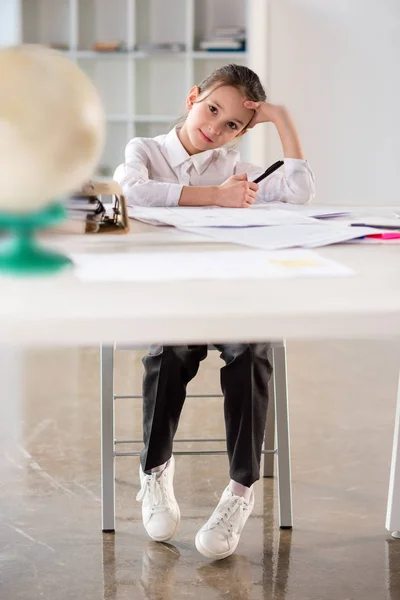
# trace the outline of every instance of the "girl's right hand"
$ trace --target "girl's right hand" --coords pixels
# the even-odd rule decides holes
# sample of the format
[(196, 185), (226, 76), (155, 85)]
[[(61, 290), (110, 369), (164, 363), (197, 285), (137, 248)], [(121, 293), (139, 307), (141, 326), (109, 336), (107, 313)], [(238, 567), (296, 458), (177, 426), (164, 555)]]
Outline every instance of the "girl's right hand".
[(242, 208), (249, 208), (254, 202), (256, 198), (259, 185), (257, 183), (247, 181), (247, 173), (237, 175), (233, 175), (222, 184), (217, 187), (216, 202), (217, 206), (223, 207)]

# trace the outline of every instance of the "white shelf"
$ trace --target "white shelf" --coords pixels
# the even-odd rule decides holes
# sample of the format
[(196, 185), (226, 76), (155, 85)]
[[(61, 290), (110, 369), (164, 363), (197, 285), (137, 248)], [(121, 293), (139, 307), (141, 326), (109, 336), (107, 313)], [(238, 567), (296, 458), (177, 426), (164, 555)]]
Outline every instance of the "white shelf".
[(205, 59), (208, 60), (232, 59), (237, 60), (242, 60), (248, 57), (247, 51), (197, 51), (175, 52), (156, 52), (133, 51), (103, 52), (88, 50), (80, 50), (76, 51), (70, 50), (64, 50), (60, 52), (70, 58), (95, 59), (93, 60), (111, 58), (122, 59), (127, 57), (135, 59), (144, 59), (180, 58), (189, 58), (199, 60)]
[(178, 117), (178, 115), (168, 115), (146, 114), (131, 115), (119, 114), (107, 114), (106, 117), (107, 122), (114, 123), (126, 123), (130, 122), (137, 123), (171, 123), (175, 121)]
[(76, 51), (65, 51), (64, 53), (72, 58), (83, 59), (104, 59), (108, 58), (123, 59), (125, 60), (127, 57), (134, 58), (144, 58), (146, 53), (140, 52), (126, 51), (104, 52), (89, 50), (78, 50)]
[(116, 114), (107, 114), (106, 117), (107, 122), (114, 123), (126, 123), (132, 120), (132, 118), (128, 115), (120, 114), (122, 115)]
[(171, 115), (143, 114), (133, 115), (133, 121), (139, 123), (171, 123), (177, 119), (179, 115)]
[[(0, 47), (15, 43), (40, 43), (50, 45), (64, 45), (67, 49), (60, 51), (80, 67), (93, 82), (101, 96), (107, 120), (107, 139), (101, 163), (112, 172), (123, 158), (125, 144), (134, 136), (153, 136), (167, 131), (178, 115), (185, 113), (185, 98), (190, 88), (201, 81), (216, 68), (228, 63), (250, 64), (249, 51), (200, 51), (199, 46), (201, 39), (211, 39), (217, 27), (245, 26), (248, 40), (252, 29), (257, 25), (256, 3), (268, 0), (6, 0), (7, 9), (1, 17), (0, 32)], [(135, 51), (136, 44), (166, 44), (170, 43), (183, 44), (186, 50), (181, 52)], [(124, 44), (126, 51), (102, 52), (91, 50), (95, 42), (116, 42)], [(246, 161), (249, 143), (246, 139), (242, 147)], [(263, 52), (264, 48), (257, 48), (257, 52)]]
[(191, 58), (196, 59), (216, 60), (225, 59), (242, 61), (248, 57), (248, 53), (245, 51), (194, 51), (189, 54)]

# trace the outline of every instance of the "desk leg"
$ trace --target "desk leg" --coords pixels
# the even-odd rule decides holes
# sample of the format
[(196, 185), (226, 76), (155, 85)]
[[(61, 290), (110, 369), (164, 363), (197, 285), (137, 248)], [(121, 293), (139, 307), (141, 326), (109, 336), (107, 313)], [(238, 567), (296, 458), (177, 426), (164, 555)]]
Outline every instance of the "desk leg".
[(399, 383), (395, 422), (393, 443), (391, 469), (388, 498), (388, 502), (386, 520), (386, 529), (391, 532), (394, 538), (400, 538), (400, 378)]
[(111, 532), (115, 531), (115, 489), (114, 466), (114, 410), (113, 359), (114, 351), (113, 346), (104, 346), (102, 345), (100, 349), (101, 377), (101, 485), (102, 507), (102, 530), (105, 532)]

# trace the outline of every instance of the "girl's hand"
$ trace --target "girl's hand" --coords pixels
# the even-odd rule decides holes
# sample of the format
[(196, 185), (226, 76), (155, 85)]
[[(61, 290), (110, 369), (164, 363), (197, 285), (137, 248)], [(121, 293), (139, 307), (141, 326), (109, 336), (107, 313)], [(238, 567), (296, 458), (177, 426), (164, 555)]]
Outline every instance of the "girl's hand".
[(256, 183), (247, 181), (247, 173), (232, 176), (216, 188), (216, 195), (215, 204), (221, 207), (244, 208), (249, 208), (254, 202), (256, 198), (258, 189), (258, 185)]
[(276, 105), (266, 102), (253, 102), (249, 100), (244, 100), (244, 107), (255, 111), (254, 115), (247, 128), (251, 128), (259, 123), (268, 122), (272, 122), (275, 126), (279, 135), (282, 145), (283, 152), (285, 158), (305, 159), (300, 140), (295, 124), (288, 110), (284, 105)]
[(247, 99), (244, 103), (244, 107), (251, 110), (256, 111), (251, 121), (247, 127), (248, 129), (252, 128), (259, 123), (266, 122), (275, 122), (281, 112), (284, 111), (284, 107), (266, 102), (254, 102)]

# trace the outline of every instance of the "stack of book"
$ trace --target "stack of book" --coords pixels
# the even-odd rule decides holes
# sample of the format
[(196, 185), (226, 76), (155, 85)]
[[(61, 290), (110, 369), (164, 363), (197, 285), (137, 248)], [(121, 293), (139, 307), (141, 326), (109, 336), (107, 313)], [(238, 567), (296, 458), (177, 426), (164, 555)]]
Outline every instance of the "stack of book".
[(200, 41), (199, 46), (201, 50), (212, 51), (244, 51), (246, 48), (246, 35), (244, 27), (220, 27), (215, 29), (213, 38)]
[(150, 53), (174, 53), (185, 52), (187, 46), (183, 43), (177, 42), (170, 42), (166, 43), (138, 43), (134, 46), (135, 51)]
[(129, 232), (129, 227), (128, 216), (126, 204), (126, 200), (120, 187), (115, 181), (102, 182), (94, 181), (90, 181), (85, 184), (81, 190), (65, 199), (65, 203), (67, 210), (67, 220), (52, 231), (67, 233), (112, 233), (116, 234)]
[[(100, 226), (100, 223), (104, 217), (106, 210), (100, 199), (97, 195), (76, 194), (68, 198), (67, 203), (68, 220), (82, 222), (82, 229), (86, 232), (97, 232)], [(79, 229), (79, 225), (77, 225), (77, 229)]]
[(92, 50), (96, 52), (126, 52), (127, 50), (126, 44), (122, 41), (99, 41), (95, 42), (92, 46)]

